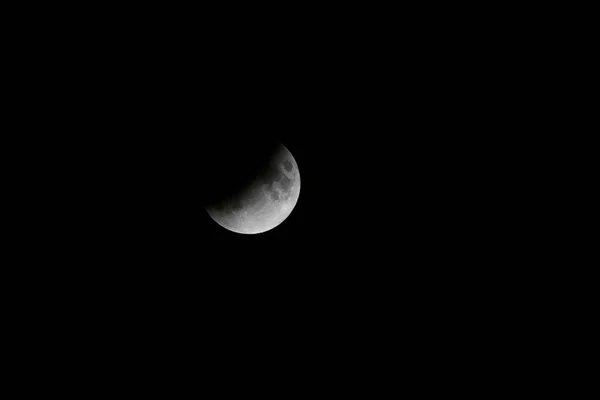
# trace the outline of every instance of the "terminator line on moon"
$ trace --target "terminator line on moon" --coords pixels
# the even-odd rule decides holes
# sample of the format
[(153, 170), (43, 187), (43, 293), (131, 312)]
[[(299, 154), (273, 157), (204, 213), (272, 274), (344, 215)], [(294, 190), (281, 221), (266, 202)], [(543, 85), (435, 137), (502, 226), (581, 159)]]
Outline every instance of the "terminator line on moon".
[(278, 226), (290, 215), (298, 200), (300, 189), (300, 176), (298, 166), (290, 151), (284, 146), (280, 145), (278, 150), (268, 162), (268, 167), (249, 184), (247, 188), (235, 196), (217, 205), (207, 206), (206, 210), (212, 219), (223, 227), (233, 232), (244, 234), (255, 234), (265, 232)]

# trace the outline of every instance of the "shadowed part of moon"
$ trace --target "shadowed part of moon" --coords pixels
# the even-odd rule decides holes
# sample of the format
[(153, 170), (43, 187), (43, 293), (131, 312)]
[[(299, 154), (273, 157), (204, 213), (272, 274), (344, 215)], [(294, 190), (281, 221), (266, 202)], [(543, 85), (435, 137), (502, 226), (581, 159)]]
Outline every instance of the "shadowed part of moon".
[(264, 168), (260, 169), (254, 181), (250, 183), (248, 187), (236, 193), (233, 197), (213, 206), (207, 207), (207, 212), (218, 224), (233, 232), (250, 234), (263, 232), (272, 229), (282, 223), (291, 213), (297, 202), (300, 189), (300, 174), (295, 160), (287, 148), (282, 144), (274, 155), (269, 159)]

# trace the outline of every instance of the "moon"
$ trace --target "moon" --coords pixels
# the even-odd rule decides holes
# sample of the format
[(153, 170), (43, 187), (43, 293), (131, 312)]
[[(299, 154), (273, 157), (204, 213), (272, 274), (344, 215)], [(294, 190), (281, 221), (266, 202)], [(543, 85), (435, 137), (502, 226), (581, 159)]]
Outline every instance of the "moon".
[(297, 203), (300, 191), (300, 175), (297, 163), (289, 150), (283, 145), (279, 143), (274, 154), (265, 163), (265, 167), (260, 170), (246, 188), (215, 205), (206, 206), (205, 209), (213, 220), (227, 230), (242, 234), (256, 234), (268, 231), (278, 226), (290, 215)]

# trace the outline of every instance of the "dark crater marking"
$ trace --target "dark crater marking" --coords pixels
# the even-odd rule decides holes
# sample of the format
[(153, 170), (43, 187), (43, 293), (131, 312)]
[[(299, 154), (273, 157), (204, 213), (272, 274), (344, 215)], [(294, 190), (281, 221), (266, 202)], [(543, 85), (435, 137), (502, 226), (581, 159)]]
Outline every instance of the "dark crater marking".
[(292, 179), (289, 178), (284, 175), (281, 175), (282, 177), (279, 183), (281, 186), (283, 191), (287, 193), (290, 189), (291, 188), (293, 183)]
[[(291, 188), (293, 184), (293, 180), (286, 177), (285, 175), (281, 174), (279, 179), (277, 181), (273, 182), (269, 185), (269, 191), (270, 195), (273, 200), (280, 200), (285, 201), (289, 199), (291, 195)], [(277, 192), (277, 187), (279, 186), (281, 193)]]

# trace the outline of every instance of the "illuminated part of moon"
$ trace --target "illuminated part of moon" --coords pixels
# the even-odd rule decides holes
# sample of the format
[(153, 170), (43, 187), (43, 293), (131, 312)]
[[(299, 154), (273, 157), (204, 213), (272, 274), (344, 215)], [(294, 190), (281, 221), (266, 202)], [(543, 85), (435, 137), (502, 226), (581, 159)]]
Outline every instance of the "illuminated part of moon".
[(265, 232), (278, 226), (290, 215), (298, 200), (300, 189), (300, 176), (298, 166), (293, 156), (285, 146), (281, 145), (279, 149), (269, 163), (269, 167), (249, 185), (248, 189), (236, 196), (216, 206), (207, 207), (206, 210), (213, 220), (223, 227), (233, 232), (245, 234), (255, 234)]

